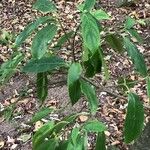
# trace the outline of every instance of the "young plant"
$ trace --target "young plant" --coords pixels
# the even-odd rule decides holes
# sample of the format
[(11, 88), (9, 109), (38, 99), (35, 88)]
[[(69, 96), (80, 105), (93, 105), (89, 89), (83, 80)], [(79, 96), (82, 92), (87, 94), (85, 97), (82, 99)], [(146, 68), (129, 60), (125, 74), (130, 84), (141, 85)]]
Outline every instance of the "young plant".
[[(102, 44), (105, 42), (113, 49), (119, 52), (122, 52), (126, 50), (133, 63), (135, 68), (144, 78), (147, 77), (147, 85), (148, 97), (150, 94), (150, 82), (148, 77), (147, 68), (142, 55), (139, 51), (137, 47), (132, 41), (132, 37), (136, 38), (138, 42), (142, 43), (143, 41), (141, 37), (134, 28), (133, 28), (136, 22), (134, 19), (128, 17), (123, 30), (123, 34), (106, 32), (104, 37), (100, 36), (103, 30), (100, 22), (104, 20), (110, 19), (110, 16), (102, 10), (94, 10), (94, 6), (97, 0), (87, 0), (78, 6), (80, 13), (80, 22), (75, 32), (72, 31), (66, 32), (58, 18), (53, 16), (58, 16), (57, 8), (53, 2), (48, 0), (37, 0), (32, 7), (44, 13), (53, 13), (57, 15), (40, 17), (28, 25), (17, 38), (15, 44), (15, 48), (18, 48), (28, 37), (34, 33), (35, 35), (32, 42), (31, 50), (32, 58), (25, 65), (22, 70), (24, 72), (37, 74), (37, 96), (40, 101), (41, 105), (44, 105), (48, 92), (48, 75), (57, 70), (64, 69), (67, 74), (67, 86), (71, 104), (73, 105), (79, 101), (82, 95), (86, 97), (90, 110), (88, 114), (89, 120), (80, 126), (73, 129), (68, 139), (60, 140), (61, 135), (62, 136), (69, 124), (72, 125), (80, 114), (81, 113), (74, 114), (70, 116), (67, 116), (60, 121), (56, 122), (51, 120), (42, 127), (34, 134), (32, 143), (34, 150), (57, 150), (61, 149), (66, 150), (76, 149), (80, 150), (87, 149), (87, 137), (89, 132), (94, 132), (97, 136), (95, 150), (106, 150), (105, 141), (105, 134), (106, 126), (95, 118), (99, 103), (95, 90), (98, 86), (93, 83), (89, 78), (94, 77), (95, 74), (104, 72), (107, 80), (109, 76), (103, 53)], [(144, 110), (143, 105), (138, 95), (130, 91), (128, 85), (124, 84), (128, 91), (128, 106), (124, 129), (125, 142), (129, 143), (136, 139), (140, 135), (143, 128), (144, 118)], [(72, 46), (72, 62), (64, 61), (57, 53), (59, 49), (63, 46), (66, 41)], [(82, 43), (82, 60), (76, 60), (74, 41), (77, 34), (81, 35)], [(55, 110), (44, 108), (34, 116), (30, 123), (34, 123), (39, 120), (40, 120)], [(60, 25), (65, 34), (58, 40), (56, 45), (49, 47), (52, 43), (55, 36), (58, 32)], [(73, 38), (73, 42), (71, 42), (70, 38)], [(5, 67), (1, 67), (1, 70)], [(37, 28), (42, 26), (42, 28)]]

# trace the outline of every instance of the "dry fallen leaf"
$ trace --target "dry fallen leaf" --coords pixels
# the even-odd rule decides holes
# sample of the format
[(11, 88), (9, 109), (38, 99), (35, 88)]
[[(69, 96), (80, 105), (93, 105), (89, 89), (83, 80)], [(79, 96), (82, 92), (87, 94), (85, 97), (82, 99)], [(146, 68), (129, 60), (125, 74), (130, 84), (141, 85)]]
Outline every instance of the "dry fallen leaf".
[(87, 121), (88, 117), (88, 116), (81, 115), (80, 117), (79, 115), (79, 119), (82, 123), (83, 122)]

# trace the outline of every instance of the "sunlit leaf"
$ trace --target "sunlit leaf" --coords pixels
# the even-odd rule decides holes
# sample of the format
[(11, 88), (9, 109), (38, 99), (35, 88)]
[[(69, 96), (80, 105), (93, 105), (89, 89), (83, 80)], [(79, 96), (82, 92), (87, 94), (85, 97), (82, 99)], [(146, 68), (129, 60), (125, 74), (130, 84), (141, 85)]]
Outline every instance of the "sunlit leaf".
[(40, 120), (45, 117), (53, 111), (53, 108), (46, 108), (48, 107), (44, 108), (46, 107), (43, 108), (34, 115), (31, 120), (30, 123), (34, 123)]
[(53, 0), (35, 0), (37, 1), (33, 4), (33, 8), (43, 12), (46, 13), (51, 12), (55, 12), (57, 10), (55, 4), (51, 1)]
[(125, 27), (126, 29), (130, 29), (134, 26), (136, 22), (133, 18), (129, 17), (128, 16), (125, 22)]
[(9, 80), (16, 71), (19, 63), (24, 59), (24, 55), (21, 53), (16, 53), (11, 59), (3, 63), (0, 67), (0, 84), (3, 84)]
[(101, 9), (100, 10), (96, 10), (91, 12), (92, 15), (98, 20), (106, 20), (110, 19), (109, 15), (104, 11)]
[(96, 19), (89, 13), (84, 13), (82, 16), (81, 20), (82, 22), (81, 26), (82, 28), (82, 35), (84, 44), (92, 53), (96, 53), (94, 52), (99, 48), (100, 44), (100, 36), (99, 27), (98, 27)]
[(52, 19), (52, 17), (46, 16), (42, 17), (41, 17), (36, 20), (25, 27), (25, 28), (17, 37), (15, 42), (15, 46), (17, 47), (21, 45), (32, 32), (36, 29), (37, 29), (40, 24), (43, 24), (47, 22), (47, 21), (51, 21)]
[(48, 71), (52, 71), (56, 69), (60, 69), (58, 68), (65, 66), (65, 64), (64, 60), (57, 56), (50, 56), (48, 57), (44, 57), (40, 59), (32, 59), (24, 66), (23, 70), (24, 72), (39, 73)]
[(47, 50), (47, 46), (49, 42), (50, 43), (54, 37), (57, 31), (57, 26), (53, 24), (49, 24), (51, 25), (48, 25), (39, 31), (37, 33), (34, 38), (32, 43), (31, 52), (33, 57), (39, 59), (43, 57)]
[(128, 98), (128, 104), (127, 113), (125, 121), (124, 131), (125, 137), (125, 141), (126, 143), (130, 143), (131, 142), (137, 138), (138, 138), (142, 131), (144, 124), (144, 111), (143, 106), (138, 95), (137, 95), (133, 93), (129, 93)]
[(85, 1), (84, 5), (83, 10), (85, 10), (89, 11), (94, 7), (96, 0), (85, 0)]
[(106, 130), (107, 129), (105, 125), (97, 120), (91, 120), (93, 121), (89, 121), (84, 124), (83, 128), (88, 132), (102, 132)]

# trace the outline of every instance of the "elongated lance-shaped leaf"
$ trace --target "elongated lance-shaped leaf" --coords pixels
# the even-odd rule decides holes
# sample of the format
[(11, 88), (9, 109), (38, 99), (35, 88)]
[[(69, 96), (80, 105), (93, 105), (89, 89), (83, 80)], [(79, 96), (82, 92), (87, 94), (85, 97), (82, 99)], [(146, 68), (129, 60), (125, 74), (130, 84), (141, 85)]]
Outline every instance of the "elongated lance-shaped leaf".
[(45, 72), (41, 73), (38, 73), (37, 76), (37, 96), (38, 98), (41, 102), (42, 104), (44, 102), (47, 96), (48, 92), (48, 84), (47, 73)]
[(95, 150), (106, 150), (106, 140), (105, 133), (103, 132), (99, 132), (101, 133), (98, 133), (97, 137)]
[(124, 44), (129, 56), (130, 56), (135, 68), (141, 75), (146, 76), (147, 74), (147, 67), (145, 63), (143, 55), (142, 55), (134, 44), (126, 37), (124, 37)]
[(79, 79), (82, 72), (82, 68), (80, 64), (78, 63), (73, 63), (70, 67), (68, 73), (68, 77), (67, 82), (69, 94), (71, 101), (72, 105), (76, 103), (79, 99), (81, 95), (81, 92)]
[(106, 20), (110, 19), (109, 15), (104, 11), (100, 9), (101, 10), (96, 10), (91, 12), (92, 15), (98, 20)]
[(57, 32), (57, 26), (53, 24), (49, 24), (51, 25), (48, 25), (39, 31), (38, 32), (34, 38), (33, 41), (31, 49), (31, 52), (33, 57), (38, 59), (42, 58), (45, 54), (47, 50), (48, 44), (49, 43), (51, 42)]
[(143, 43), (143, 40), (140, 34), (134, 29), (127, 29), (127, 30), (131, 35), (132, 36), (140, 43)]
[(98, 121), (99, 120), (91, 120), (93, 121), (89, 121), (84, 124), (83, 129), (84, 129), (88, 132), (97, 132), (97, 133), (101, 132), (106, 131), (107, 128), (106, 127), (103, 123)]
[(43, 143), (46, 137), (48, 137), (50, 135), (51, 131), (54, 126), (54, 122), (52, 121), (50, 122), (49, 122), (44, 125), (34, 134), (32, 142), (33, 144), (33, 149), (36, 150), (36, 149), (38, 146), (39, 145)]
[(82, 93), (86, 96), (88, 103), (89, 101), (89, 106), (91, 110), (92, 113), (95, 114), (97, 110), (98, 106), (98, 101), (95, 91), (94, 87), (93, 87), (88, 83), (85, 81), (82, 80), (80, 81), (81, 85), (81, 89)]
[(55, 12), (57, 10), (55, 4), (51, 1), (53, 0), (36, 0), (36, 1), (33, 6), (33, 8), (43, 12), (46, 13), (51, 12)]
[(125, 141), (127, 143), (129, 143), (136, 139), (141, 133), (144, 126), (144, 109), (139, 97), (139, 96), (133, 93), (129, 93), (128, 98), (128, 102), (127, 113), (125, 121), (124, 129)]
[(83, 10), (85, 10), (89, 11), (94, 7), (96, 0), (85, 0), (85, 1), (84, 5)]
[(24, 66), (23, 71), (24, 72), (39, 73), (48, 71), (52, 71), (56, 69), (60, 69), (58, 68), (65, 66), (65, 63), (63, 59), (57, 56), (50, 56), (48, 57), (44, 57), (40, 59), (32, 59)]
[(43, 16), (45, 17), (41, 17), (36, 20), (28, 25), (27, 24), (27, 28), (26, 26), (25, 28), (17, 37), (15, 42), (15, 46), (17, 47), (21, 45), (32, 32), (36, 29), (37, 29), (40, 24), (43, 24), (49, 21), (52, 21), (53, 19), (54, 18), (47, 16)]
[(148, 77), (146, 78), (147, 88), (147, 93), (149, 100), (149, 104), (150, 102), (150, 77)]
[(51, 108), (46, 108), (48, 107), (44, 108), (46, 107), (43, 108), (34, 115), (29, 123), (32, 124), (30, 123), (34, 123), (40, 120), (45, 117), (49, 114), (55, 109)]
[(125, 27), (126, 29), (130, 29), (134, 26), (136, 22), (134, 21), (136, 20), (130, 17), (127, 17), (126, 21), (125, 22)]
[(89, 13), (84, 13), (82, 16), (81, 20), (82, 22), (82, 26), (81, 24), (82, 29), (82, 33), (83, 41), (86, 47), (93, 53), (95, 53), (95, 51), (99, 48), (100, 44), (100, 34), (98, 25), (96, 19)]
[(24, 58), (24, 55), (21, 53), (17, 53), (13, 55), (11, 59), (3, 63), (0, 67), (0, 84), (3, 84), (7, 82), (12, 76), (16, 71), (19, 64)]

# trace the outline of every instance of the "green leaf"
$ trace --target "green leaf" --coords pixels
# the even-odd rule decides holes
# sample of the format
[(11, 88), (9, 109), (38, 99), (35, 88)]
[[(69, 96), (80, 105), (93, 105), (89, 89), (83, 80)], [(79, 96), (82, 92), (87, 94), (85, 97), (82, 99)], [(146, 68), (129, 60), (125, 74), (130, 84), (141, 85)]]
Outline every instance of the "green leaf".
[(55, 56), (51, 56), (47, 57), (44, 57), (40, 59), (32, 59), (24, 66), (23, 71), (25, 72), (40, 73), (48, 71), (52, 71), (56, 69), (60, 69), (58, 68), (65, 66), (65, 63), (63, 59), (59, 57)]
[(44, 12), (44, 13), (53, 12), (57, 11), (57, 9), (53, 2), (50, 0), (36, 0), (36, 1), (33, 6), (34, 9)]
[(88, 132), (102, 132), (107, 130), (105, 129), (107, 129), (105, 125), (97, 120), (92, 120), (94, 121), (89, 121), (84, 124), (83, 128)]
[(81, 20), (82, 22), (82, 26), (81, 24), (82, 30), (82, 35), (84, 44), (92, 53), (96, 53), (94, 52), (99, 48), (100, 44), (100, 34), (98, 25), (96, 19), (89, 13), (84, 13), (82, 16)]
[(91, 110), (92, 113), (95, 114), (97, 110), (98, 106), (98, 101), (94, 88), (88, 83), (82, 80), (80, 81), (81, 85), (81, 90), (83, 94), (87, 97), (87, 101), (89, 102), (89, 106)]
[(76, 103), (79, 99), (81, 95), (81, 92), (79, 79), (82, 72), (82, 68), (80, 64), (78, 63), (73, 63), (70, 67), (68, 73), (67, 85), (68, 85), (69, 94), (71, 101), (72, 105)]
[(129, 29), (127, 30), (135, 39), (136, 37), (136, 39), (139, 43), (143, 43), (143, 40), (139, 33), (134, 29)]
[(41, 101), (42, 104), (44, 102), (47, 96), (48, 92), (48, 84), (47, 73), (43, 72), (45, 73), (38, 73), (37, 76), (37, 95), (38, 99)]
[(92, 15), (98, 20), (109, 20), (110, 18), (108, 14), (104, 11), (101, 9), (100, 10), (96, 10), (91, 12)]
[(52, 131), (52, 129), (54, 126), (54, 122), (50, 121), (52, 122), (49, 122), (43, 126), (34, 134), (32, 142), (33, 144), (33, 149), (37, 150), (36, 149), (40, 144), (42, 144), (46, 137), (47, 138), (49, 136)]
[(108, 43), (111, 47), (111, 48), (117, 51), (118, 52), (122, 52), (124, 50), (123, 47), (123, 39), (119, 36), (121, 35), (115, 34), (108, 34), (106, 37), (107, 44)]
[(48, 25), (39, 31), (38, 32), (34, 38), (33, 41), (32, 45), (31, 50), (33, 57), (39, 59), (43, 57), (47, 50), (47, 44), (51, 42), (55, 35), (57, 31), (57, 26), (53, 24), (49, 24), (51, 25)]
[(46, 16), (42, 17), (41, 17), (36, 20), (28, 25), (27, 26), (17, 37), (15, 42), (15, 46), (17, 47), (21, 45), (32, 32), (37, 28), (38, 28), (39, 25), (42, 24), (46, 23), (47, 21), (52, 20), (52, 17)]
[(131, 18), (132, 17), (127, 17), (126, 21), (125, 22), (125, 27), (126, 29), (130, 29), (134, 26), (136, 22), (135, 19)]
[(56, 48), (59, 49), (63, 46), (64, 43), (68, 41), (68, 39), (70, 39), (74, 33), (74, 31), (71, 31), (67, 33), (63, 35), (63, 36), (58, 39), (57, 43), (54, 47), (56, 50)]
[(137, 138), (138, 138), (142, 131), (144, 124), (144, 111), (143, 106), (138, 95), (137, 95), (133, 93), (129, 93), (128, 98), (128, 102), (127, 113), (125, 121), (124, 131), (125, 137), (125, 141), (126, 143), (130, 143), (131, 142)]
[(135, 68), (141, 75), (146, 76), (147, 74), (147, 69), (144, 59), (143, 55), (139, 52), (137, 48), (128, 38), (124, 37), (124, 44), (129, 56), (130, 56)]
[(35, 150), (55, 150), (58, 145), (58, 141), (55, 139), (51, 139), (47, 141), (45, 141), (42, 143), (38, 145), (37, 145), (36, 149), (32, 149)]
[(33, 116), (31, 121), (30, 122), (30, 123), (34, 123), (40, 120), (50, 114), (53, 110), (53, 108), (44, 108), (46, 107), (43, 108)]
[(147, 77), (146, 79), (147, 89), (147, 93), (149, 100), (150, 103), (150, 77)]
[(84, 5), (83, 10), (85, 10), (89, 11), (94, 7), (96, 0), (85, 0), (85, 1)]
[(106, 150), (106, 145), (105, 147), (106, 143), (106, 139), (105, 134), (104, 132), (99, 132), (101, 133), (98, 133), (97, 137), (95, 150)]
[(55, 148), (57, 149), (54, 150), (67, 150), (68, 145), (69, 141), (68, 140), (64, 140), (59, 142), (59, 146)]
[(21, 53), (17, 53), (13, 55), (11, 59), (3, 63), (0, 68), (0, 84), (3, 84), (9, 80), (16, 71), (17, 69), (18, 64), (24, 59), (24, 55)]

